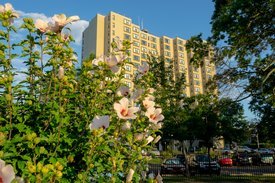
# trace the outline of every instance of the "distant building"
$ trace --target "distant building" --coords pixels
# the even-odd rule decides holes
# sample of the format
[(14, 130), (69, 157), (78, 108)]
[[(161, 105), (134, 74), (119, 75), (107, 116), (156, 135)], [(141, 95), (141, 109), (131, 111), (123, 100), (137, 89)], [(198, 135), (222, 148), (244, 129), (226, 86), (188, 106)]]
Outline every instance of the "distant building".
[(146, 55), (150, 53), (155, 56), (163, 55), (167, 64), (174, 64), (175, 74), (181, 73), (185, 73), (187, 86), (185, 92), (187, 96), (190, 96), (201, 93), (205, 93), (206, 89), (205, 84), (216, 72), (214, 64), (210, 63), (210, 55), (204, 59), (205, 64), (201, 67), (197, 68), (191, 66), (189, 61), (191, 55), (187, 53), (185, 48), (186, 40), (178, 37), (172, 38), (165, 36), (159, 37), (149, 33), (147, 30), (142, 30), (139, 25), (134, 24), (131, 19), (127, 17), (114, 12), (111, 12), (106, 16), (98, 14), (92, 19), (83, 34), (82, 53), (82, 59), (86, 58), (93, 52), (97, 57), (108, 54), (111, 50), (111, 44), (114, 38), (118, 37), (123, 40), (124, 39), (130, 40), (132, 43), (130, 51), (130, 61), (133, 63), (125, 66), (126, 71), (125, 76), (125, 82), (129, 87), (133, 87), (132, 79), (136, 70), (137, 66), (146, 62)]

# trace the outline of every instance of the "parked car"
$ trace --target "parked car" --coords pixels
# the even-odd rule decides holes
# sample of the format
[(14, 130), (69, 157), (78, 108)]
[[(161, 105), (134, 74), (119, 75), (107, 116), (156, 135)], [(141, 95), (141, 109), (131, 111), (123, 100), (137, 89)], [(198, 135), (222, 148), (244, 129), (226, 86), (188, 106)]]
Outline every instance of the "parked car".
[(221, 167), (220, 166), (217, 162), (212, 159), (210, 159), (210, 168), (209, 165), (209, 159), (208, 155), (196, 155), (190, 165), (190, 174), (192, 175), (199, 174), (203, 174), (210, 173), (210, 172), (217, 175), (220, 175), (221, 171)]
[(239, 153), (251, 153), (252, 151), (252, 149), (246, 146), (238, 146), (234, 148), (234, 152), (235, 151)]
[(274, 152), (273, 151), (266, 148), (258, 148), (260, 149), (256, 149), (255, 151), (261, 154), (273, 154)]
[(185, 164), (185, 158), (183, 154), (180, 154), (176, 155), (176, 158), (180, 159), (183, 164)]
[(226, 158), (226, 156), (220, 159), (219, 158), (219, 162), (218, 160), (220, 166), (233, 166), (233, 161), (231, 157), (227, 156)]
[(273, 154), (261, 154), (261, 163), (264, 164), (272, 165), (274, 163), (274, 159)]
[(246, 153), (237, 153), (235, 154), (234, 154), (232, 158), (233, 160), (233, 165), (252, 165), (253, 161), (252, 162), (252, 157), (250, 156)]
[(178, 158), (172, 158), (165, 160), (161, 166), (161, 170), (160, 173), (161, 175), (166, 174), (185, 174), (185, 172), (186, 168), (184, 163)]

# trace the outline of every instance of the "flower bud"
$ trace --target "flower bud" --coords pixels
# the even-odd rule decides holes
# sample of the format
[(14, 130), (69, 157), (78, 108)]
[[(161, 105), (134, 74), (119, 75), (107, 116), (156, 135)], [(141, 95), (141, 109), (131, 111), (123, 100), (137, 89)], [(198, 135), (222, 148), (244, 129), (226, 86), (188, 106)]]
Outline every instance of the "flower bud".
[(59, 68), (58, 75), (58, 77), (61, 81), (63, 79), (64, 75), (64, 69), (61, 65)]
[(130, 169), (126, 179), (126, 183), (130, 183), (131, 182), (133, 177), (134, 171), (133, 169)]

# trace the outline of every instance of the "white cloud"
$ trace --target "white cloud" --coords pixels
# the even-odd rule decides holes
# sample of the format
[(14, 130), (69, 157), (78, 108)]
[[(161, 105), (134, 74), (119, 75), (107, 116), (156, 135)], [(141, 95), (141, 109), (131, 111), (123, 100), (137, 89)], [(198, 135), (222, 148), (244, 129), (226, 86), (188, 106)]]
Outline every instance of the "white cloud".
[(89, 23), (88, 21), (84, 20), (80, 20), (78, 21), (68, 25), (67, 27), (71, 29), (71, 34), (74, 38), (77, 45), (81, 45), (82, 39), (82, 34), (84, 30), (88, 27)]

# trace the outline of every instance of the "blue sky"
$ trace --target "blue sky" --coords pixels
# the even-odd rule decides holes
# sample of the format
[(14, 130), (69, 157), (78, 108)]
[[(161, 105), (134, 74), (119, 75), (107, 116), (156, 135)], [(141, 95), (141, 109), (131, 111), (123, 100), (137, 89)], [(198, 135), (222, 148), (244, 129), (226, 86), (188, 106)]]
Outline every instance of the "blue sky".
[[(97, 13), (105, 15), (112, 11), (119, 13), (131, 18), (135, 24), (139, 24), (139, 21), (143, 20), (143, 27), (150, 31), (149, 32), (158, 36), (165, 35), (170, 37), (174, 37), (178, 36), (187, 39), (196, 34), (203, 33), (203, 38), (206, 38), (211, 35), (211, 18), (214, 8), (213, 0), (131, 0), (79, 0), (77, 1), (71, 0), (9, 0), (9, 1), (3, 0), (0, 4), (3, 4), (9, 2), (14, 6), (15, 10), (20, 11), (23, 16), (30, 16), (34, 18), (39, 18), (46, 19), (51, 17), (55, 14), (63, 13), (68, 16), (77, 15), (80, 17), (81, 21), (74, 25), (72, 28), (73, 35), (76, 40), (76, 44), (73, 45), (80, 59), (81, 57), (81, 35), (83, 30), (87, 27), (88, 23)], [(248, 100), (243, 101), (246, 116), (250, 119), (254, 118), (254, 116), (247, 108), (247, 104)]]

